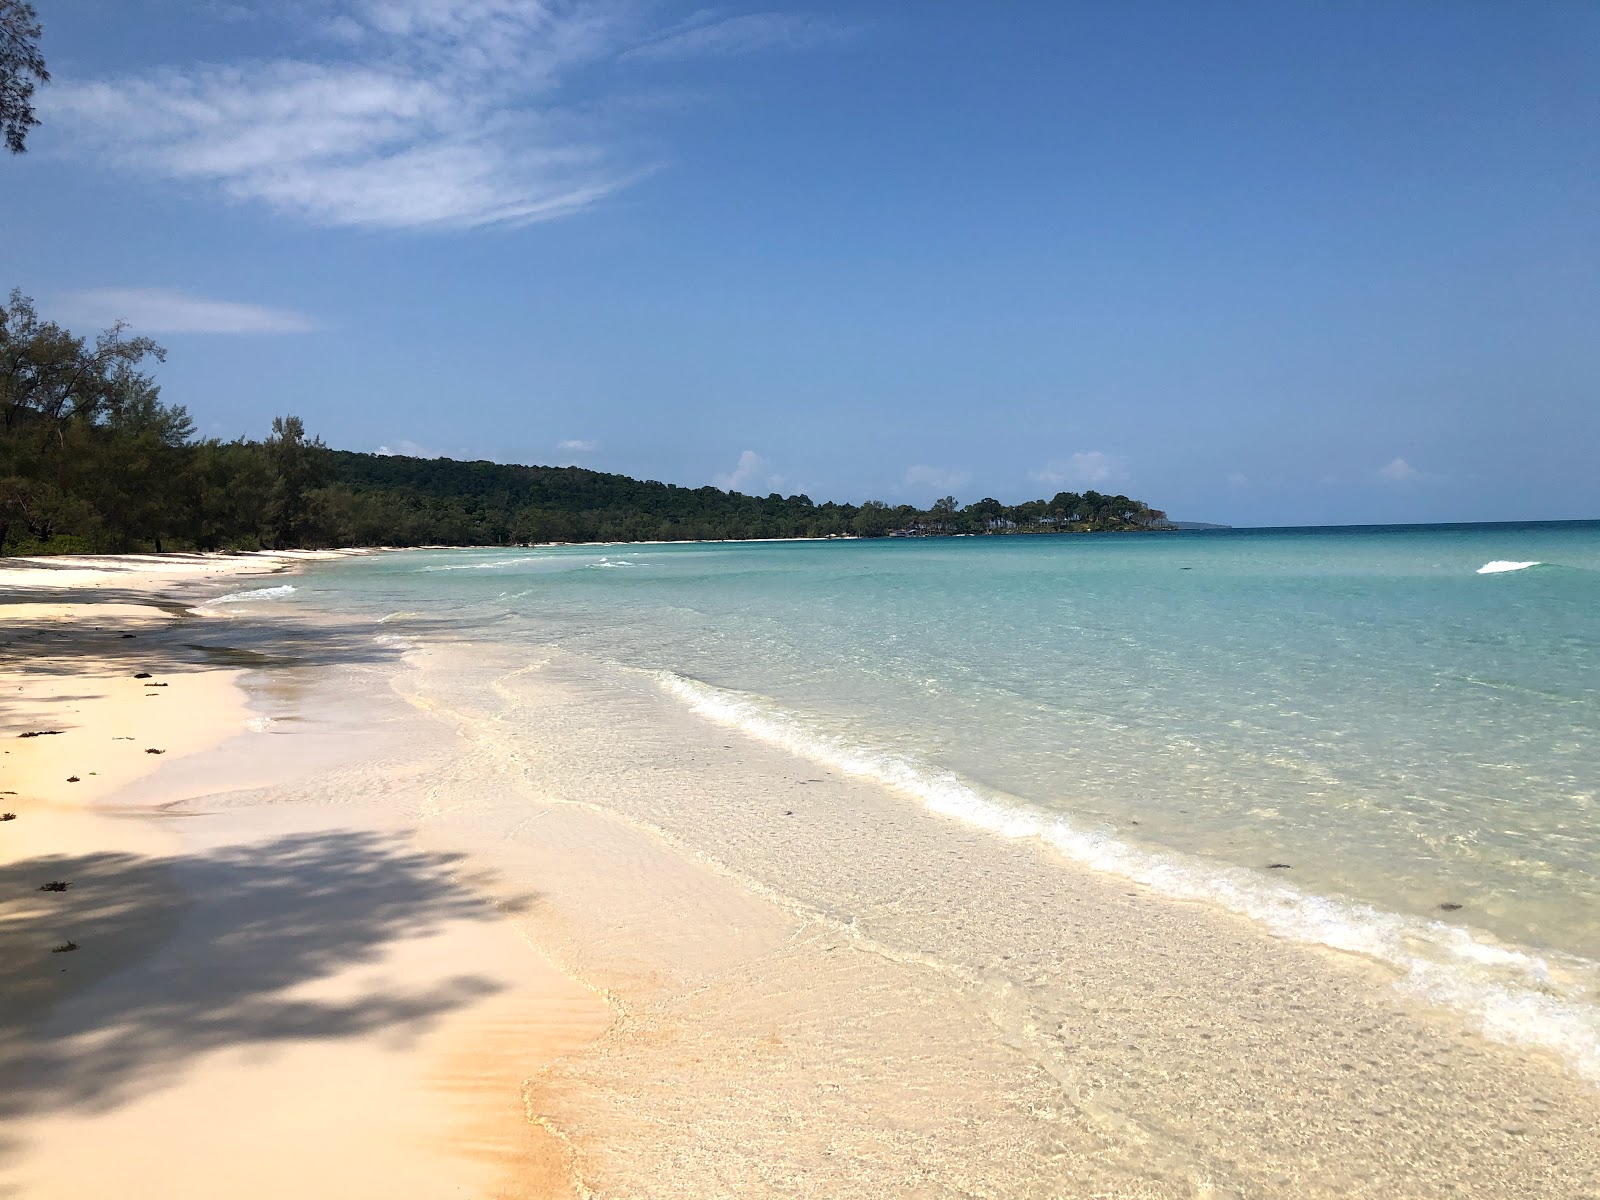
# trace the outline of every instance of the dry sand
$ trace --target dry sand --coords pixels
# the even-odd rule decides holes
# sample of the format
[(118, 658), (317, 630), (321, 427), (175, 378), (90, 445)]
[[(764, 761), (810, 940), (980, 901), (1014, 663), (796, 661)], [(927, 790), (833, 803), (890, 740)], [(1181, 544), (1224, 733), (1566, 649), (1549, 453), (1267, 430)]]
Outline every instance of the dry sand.
[[(243, 1197), (570, 1196), (567, 1148), (523, 1110), (522, 1079), (608, 1022), (605, 1004), (548, 964), (498, 911), (456, 880), (449, 856), (418, 851), (407, 825), (382, 807), (207, 807), (203, 797), (253, 784), (273, 791), (339, 761), (352, 726), (285, 711), (274, 728), (247, 706), (234, 656), (194, 645), (196, 621), (179, 619), (199, 597), (225, 590), (232, 576), (278, 572), (311, 555), (53, 560), (0, 571), (0, 807), (16, 817), (0, 824), (0, 1115), (0, 1196)], [(70, 885), (64, 893), (38, 890), (56, 879)]]

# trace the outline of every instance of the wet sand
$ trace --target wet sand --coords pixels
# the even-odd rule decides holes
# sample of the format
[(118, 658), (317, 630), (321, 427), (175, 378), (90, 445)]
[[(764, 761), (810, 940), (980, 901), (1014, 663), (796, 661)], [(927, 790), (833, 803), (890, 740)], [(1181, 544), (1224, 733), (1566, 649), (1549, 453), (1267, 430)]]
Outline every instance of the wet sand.
[(1592, 1196), (1600, 1186), (1600, 1097), (1553, 1059), (1484, 1040), (1451, 1017), (1402, 996), (1389, 969), (1359, 957), (1277, 940), (1239, 916), (1165, 898), (1073, 865), (1034, 839), (1003, 839), (942, 818), (876, 785), (839, 775), (684, 712), (648, 677), (547, 650), (529, 665), (488, 646), (415, 651), (401, 688), (458, 725), (480, 767), (505, 781), (441, 788), (427, 833), (442, 844), (475, 845), (501, 878), (538, 880), (544, 903), (520, 920), (565, 968), (611, 995), (619, 1019), (600, 1041), (545, 1073), (536, 1090), (542, 1112), (582, 1148), (583, 1185), (597, 1196), (1234, 1196), (1239, 1197)]
[[(1580, 1197), (1600, 1194), (1600, 1096), (1551, 1059), (1487, 1041), (1400, 993), (1378, 963), (1274, 939), (1238, 916), (1168, 900), (1072, 865), (1035, 840), (998, 838), (932, 815), (904, 796), (827, 770), (688, 713), (650, 678), (547, 648), (533, 654), (447, 630), (398, 646), (377, 627), (245, 605), (225, 619), (171, 628), (164, 700), (210, 687), (211, 734), (152, 723), (133, 736), (171, 739), (173, 750), (89, 793), (18, 795), (19, 820), (0, 826), (6, 960), (35, 1000), (21, 1019), (6, 1005), (1, 1176), (13, 1194), (408, 1196)], [(56, 703), (7, 701), (0, 741), (15, 751), (14, 729), (82, 701), (56, 677)], [(75, 881), (66, 894), (35, 892), (45, 874)], [(44, 942), (70, 935), (81, 949), (52, 957)], [(121, 674), (93, 687), (124, 696)]]

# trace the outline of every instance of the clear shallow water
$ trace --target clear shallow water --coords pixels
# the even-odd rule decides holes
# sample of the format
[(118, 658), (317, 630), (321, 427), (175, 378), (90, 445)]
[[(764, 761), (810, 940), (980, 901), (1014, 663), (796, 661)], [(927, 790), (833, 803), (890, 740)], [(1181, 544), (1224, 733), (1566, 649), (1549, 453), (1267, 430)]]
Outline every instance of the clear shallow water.
[(677, 701), (833, 766), (882, 779), (936, 810), (1007, 836), (1041, 836), (1070, 857), (1181, 897), (1223, 904), (1291, 937), (1364, 951), (1397, 967), (1408, 987), (1466, 1013), (1497, 1036), (1545, 1045), (1600, 1079), (1600, 847), (1596, 795), (1600, 765), (1600, 523), (855, 542), (598, 547), (405, 553), (316, 568), (277, 600), (385, 616), (384, 637), (402, 638), (423, 620), (457, 622), (478, 641), (547, 643), (647, 671)]

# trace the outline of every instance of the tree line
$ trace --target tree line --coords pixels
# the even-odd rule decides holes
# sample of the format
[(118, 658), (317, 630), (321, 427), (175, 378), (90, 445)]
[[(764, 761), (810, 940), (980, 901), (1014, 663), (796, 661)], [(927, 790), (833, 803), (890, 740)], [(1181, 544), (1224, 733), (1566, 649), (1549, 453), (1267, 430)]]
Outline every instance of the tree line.
[(185, 408), (164, 403), (149, 367), (166, 357), (157, 343), (116, 326), (91, 341), (39, 316), (32, 300), (15, 291), (0, 312), (0, 554), (251, 549), (335, 546), (496, 545), (560, 542), (852, 536), (929, 536), (1152, 529), (1165, 526), (1164, 514), (1126, 496), (1068, 492), (1010, 507), (989, 497), (963, 506), (947, 496), (925, 510), (908, 505), (815, 503), (805, 495), (759, 497), (708, 487), (692, 488), (572, 467), (541, 467), (356, 453), (328, 448), (294, 416), (279, 416), (263, 440), (200, 438)]

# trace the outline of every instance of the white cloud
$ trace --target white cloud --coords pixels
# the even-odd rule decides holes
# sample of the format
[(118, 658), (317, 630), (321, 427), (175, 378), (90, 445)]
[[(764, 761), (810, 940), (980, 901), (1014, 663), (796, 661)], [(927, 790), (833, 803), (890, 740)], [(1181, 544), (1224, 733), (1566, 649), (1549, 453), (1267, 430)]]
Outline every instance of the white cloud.
[(775, 490), (785, 482), (785, 476), (769, 472), (769, 462), (753, 450), (744, 450), (731, 473), (713, 476), (714, 485), (724, 490), (746, 492), (752, 489), (756, 492)]
[(1126, 478), (1127, 472), (1125, 460), (1097, 450), (1076, 453), (1064, 460), (1051, 460), (1044, 468), (1029, 473), (1033, 480), (1055, 487), (1092, 488)]
[(907, 468), (903, 481), (903, 487), (910, 489), (933, 488), (943, 490), (959, 488), (971, 481), (971, 471), (958, 468), (943, 468), (925, 464), (918, 464)]
[(599, 443), (593, 440), (573, 439), (566, 439), (557, 443), (557, 449), (568, 453), (593, 453), (599, 449)]
[(697, 56), (722, 56), (747, 53), (772, 48), (800, 49), (851, 35), (853, 29), (813, 17), (775, 12), (767, 12), (720, 18), (713, 12), (703, 12), (656, 38), (625, 53), (623, 59), (669, 60)]
[[(775, 13), (719, 21), (708, 17), (662, 34), (645, 27), (648, 0), (346, 0), (323, 6), (312, 32), (319, 50), (302, 58), (199, 64), (110, 80), (57, 82), (44, 96), (52, 126), (63, 131), (72, 150), (147, 176), (202, 184), (232, 200), (260, 205), (315, 225), (375, 229), (459, 229), (543, 221), (581, 211), (649, 173), (649, 165), (624, 162), (605, 118), (607, 98), (586, 94), (581, 105), (564, 99), (563, 90), (574, 72), (654, 47), (656, 57), (743, 52), (777, 40), (806, 41), (809, 22)], [(304, 6), (257, 4), (260, 16), (306, 15)]]
[(178, 290), (161, 288), (100, 288), (67, 293), (60, 298), (59, 308), (70, 322), (107, 327), (117, 321), (124, 321), (138, 334), (188, 334), (195, 333), (260, 334), (307, 333), (319, 329), (319, 323), (303, 313), (237, 302), (209, 299)]
[(1390, 483), (1407, 483), (1422, 480), (1431, 480), (1441, 478), (1436, 475), (1416, 469), (1401, 457), (1396, 457), (1376, 472), (1380, 478)]
[(375, 452), (379, 455), (388, 456), (401, 456), (421, 458), (431, 458), (436, 456), (432, 451), (410, 440), (402, 439), (392, 446), (388, 445), (380, 445)]
[(1246, 486), (1249, 482), (1248, 478), (1243, 472), (1231, 472), (1226, 477), (1226, 482), (1232, 487), (1241, 487)]

